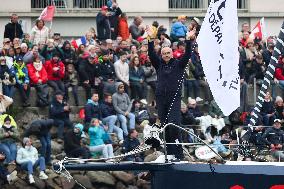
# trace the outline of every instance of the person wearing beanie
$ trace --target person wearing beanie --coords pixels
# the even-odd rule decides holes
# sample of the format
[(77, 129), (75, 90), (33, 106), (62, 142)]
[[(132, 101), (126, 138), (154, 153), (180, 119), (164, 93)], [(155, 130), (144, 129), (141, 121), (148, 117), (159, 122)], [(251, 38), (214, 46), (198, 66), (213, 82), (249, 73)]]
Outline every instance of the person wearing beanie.
[(5, 153), (6, 157), (5, 163), (14, 164), (15, 164), (17, 150), (16, 141), (18, 139), (19, 135), (19, 133), (16, 127), (16, 126), (11, 124), (11, 120), (9, 116), (6, 116), (5, 120), (4, 118), (4, 123), (0, 129), (0, 149)]
[(24, 137), (23, 140), (23, 145), (17, 152), (17, 158), (16, 160), (23, 170), (28, 171), (28, 175), (29, 183), (31, 184), (35, 183), (35, 181), (33, 177), (33, 174), (34, 168), (40, 167), (39, 179), (45, 180), (49, 178), (48, 177), (45, 173), (45, 158), (43, 157), (38, 157), (38, 152), (36, 148), (32, 145), (32, 142), (30, 138), (26, 137)]
[(18, 57), (14, 62), (13, 66), (15, 71), (16, 85), (20, 93), (22, 100), (23, 104), (22, 105), (23, 107), (27, 107), (30, 106), (29, 99), (30, 92), (29, 77), (27, 68), (23, 61), (24, 60), (20, 57)]
[(273, 127), (271, 127), (267, 128), (262, 136), (262, 138), (264, 142), (271, 150), (272, 156), (278, 160), (279, 159), (280, 161), (284, 161), (283, 144), (284, 146), (284, 132), (281, 128), (282, 121), (278, 119), (275, 119), (273, 122)]
[(115, 81), (116, 78), (114, 66), (110, 61), (110, 58), (109, 51), (105, 50), (102, 50), (102, 55), (101, 53), (102, 59), (102, 61), (100, 65), (101, 69), (101, 75), (104, 88), (103, 89), (104, 94), (111, 94), (111, 95), (116, 92), (115, 86), (116, 82)]
[(81, 124), (76, 124), (73, 129), (72, 129), (68, 131), (67, 132), (64, 137), (64, 150), (68, 157), (80, 158), (78, 157), (80, 157), (85, 159), (90, 157), (90, 154), (88, 148), (85, 146), (83, 134), (83, 130), (84, 126)]
[(65, 75), (65, 67), (61, 60), (60, 59), (59, 53), (54, 53), (51, 60), (45, 62), (45, 68), (47, 72), (48, 80), (47, 82), (49, 86), (53, 88), (54, 91), (62, 91), (63, 93), (65, 92), (63, 80)]
[(63, 143), (64, 127), (65, 127), (68, 129), (72, 128), (72, 124), (70, 120), (69, 115), (71, 110), (69, 105), (65, 102), (64, 97), (64, 93), (61, 92), (63, 91), (56, 91), (52, 100), (49, 107), (49, 118), (54, 120), (54, 125), (58, 127), (57, 134), (57, 142), (61, 143), (62, 141)]
[(113, 106), (117, 114), (119, 120), (121, 124), (121, 127), (125, 136), (129, 135), (128, 134), (127, 120), (129, 119), (129, 127), (130, 129), (134, 129), (135, 127), (135, 116), (132, 112), (131, 114), (132, 103), (127, 93), (125, 93), (124, 89), (124, 85), (122, 82), (118, 82), (117, 85), (117, 92), (112, 95), (112, 98)]
[(40, 138), (41, 146), (40, 152), (41, 156), (45, 157), (46, 164), (50, 164), (51, 158), (51, 137), (50, 130), (51, 128), (54, 124), (54, 120), (52, 119), (39, 119), (33, 121), (28, 128), (26, 128), (24, 133), (24, 137), (28, 137), (31, 135), (35, 135), (39, 140)]

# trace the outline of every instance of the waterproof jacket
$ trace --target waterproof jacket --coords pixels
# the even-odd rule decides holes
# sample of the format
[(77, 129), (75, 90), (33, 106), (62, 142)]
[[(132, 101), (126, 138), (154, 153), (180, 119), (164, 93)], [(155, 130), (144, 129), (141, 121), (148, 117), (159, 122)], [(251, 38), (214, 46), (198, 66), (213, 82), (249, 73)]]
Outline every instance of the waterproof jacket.
[(130, 32), (129, 34), (129, 29), (127, 21), (125, 18), (119, 18), (118, 25), (118, 35), (122, 37), (122, 40), (125, 40), (129, 38)]
[(53, 99), (51, 102), (49, 110), (49, 118), (54, 119), (69, 119), (69, 112), (64, 111), (64, 106), (66, 106), (65, 102), (61, 103), (54, 98)]
[[(57, 63), (52, 60), (50, 61), (46, 61), (45, 65), (44, 65), (47, 72), (48, 80), (55, 81), (62, 80), (64, 78), (65, 72), (65, 68), (64, 64), (60, 61), (57, 62)], [(56, 71), (52, 70), (56, 67), (60, 69)]]
[(85, 106), (85, 122), (87, 123), (92, 122), (90, 121), (94, 118), (100, 119), (101, 121), (102, 114), (101, 116), (101, 111), (100, 106), (98, 102), (96, 104), (93, 100), (89, 99), (88, 98), (87, 104)]
[(37, 71), (33, 65), (34, 64), (28, 64), (27, 66), (29, 78), (30, 78), (30, 83), (33, 84), (39, 84), (39, 81), (41, 78), (42, 82), (41, 84), (45, 84), (46, 83), (48, 79), (46, 70), (43, 65), (42, 69), (39, 71)]

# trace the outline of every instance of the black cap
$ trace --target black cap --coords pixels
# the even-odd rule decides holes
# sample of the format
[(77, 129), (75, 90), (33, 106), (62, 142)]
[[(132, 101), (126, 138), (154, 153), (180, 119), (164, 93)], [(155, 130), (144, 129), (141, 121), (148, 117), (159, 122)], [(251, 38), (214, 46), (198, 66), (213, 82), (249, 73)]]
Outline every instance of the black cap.
[(59, 90), (55, 92), (55, 96), (60, 95), (64, 96), (64, 93), (61, 91)]
[(56, 50), (54, 52), (53, 50), (52, 56), (55, 57), (55, 56), (60, 57), (60, 53)]
[(16, 57), (16, 62), (23, 62), (23, 58), (21, 56), (17, 56), (19, 57)]
[(101, 56), (108, 55), (109, 53), (109, 51), (107, 50), (102, 49), (101, 52)]

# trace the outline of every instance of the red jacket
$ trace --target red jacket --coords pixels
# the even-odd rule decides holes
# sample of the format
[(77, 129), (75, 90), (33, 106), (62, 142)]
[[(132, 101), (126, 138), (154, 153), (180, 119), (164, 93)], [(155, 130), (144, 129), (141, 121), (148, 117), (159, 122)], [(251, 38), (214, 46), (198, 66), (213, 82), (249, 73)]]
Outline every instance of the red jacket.
[(184, 55), (184, 51), (182, 51), (178, 49), (174, 51), (173, 56), (175, 59), (178, 59)]
[(122, 37), (122, 40), (124, 40), (128, 39), (130, 34), (129, 35), (129, 30), (127, 20), (123, 18), (119, 18), (118, 29), (118, 35)]
[[(47, 71), (48, 80), (54, 81), (63, 79), (65, 74), (65, 68), (64, 64), (60, 61), (58, 63), (54, 63), (52, 59), (51, 61), (46, 61), (44, 67), (45, 65), (46, 73)], [(57, 67), (60, 69), (56, 71), (52, 69), (56, 68)]]
[(38, 84), (38, 80), (40, 79), (42, 80), (42, 84), (45, 84), (46, 83), (48, 79), (46, 70), (45, 69), (43, 65), (42, 69), (38, 72), (38, 77), (36, 73), (37, 72), (35, 68), (32, 63), (27, 65), (28, 72), (30, 79), (30, 83), (33, 84)]
[(284, 68), (276, 68), (275, 71), (275, 78), (278, 80), (284, 80), (283, 69)]

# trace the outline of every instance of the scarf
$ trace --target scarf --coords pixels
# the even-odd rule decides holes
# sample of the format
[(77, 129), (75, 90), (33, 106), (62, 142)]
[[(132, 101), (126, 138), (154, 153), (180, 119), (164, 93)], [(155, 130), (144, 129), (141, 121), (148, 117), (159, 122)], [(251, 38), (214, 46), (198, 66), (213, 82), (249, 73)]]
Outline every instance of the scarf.
[(14, 66), (16, 70), (16, 75), (20, 82), (21, 83), (25, 82), (24, 81), (24, 79), (26, 75), (23, 71), (24, 67), (25, 69), (25, 64), (24, 63), (21, 65), (20, 65), (16, 62), (14, 62)]

